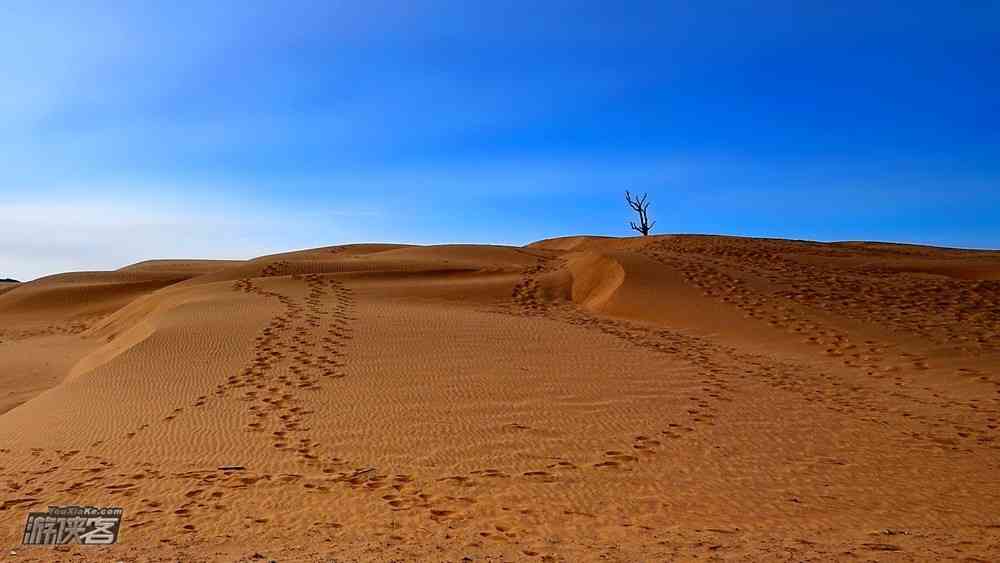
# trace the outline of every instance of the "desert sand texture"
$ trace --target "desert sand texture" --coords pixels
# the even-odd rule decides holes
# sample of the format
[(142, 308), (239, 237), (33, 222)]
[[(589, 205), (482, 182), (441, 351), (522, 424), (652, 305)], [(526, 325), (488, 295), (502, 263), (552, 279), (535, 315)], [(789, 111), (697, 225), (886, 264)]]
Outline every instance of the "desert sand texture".
[[(1000, 253), (878, 243), (829, 243), (694, 235), (611, 238), (579, 236), (541, 241), (526, 246), (365, 244), (329, 247), (237, 261), (157, 260), (106, 272), (67, 273), (0, 289), (0, 556), (10, 561), (841, 561), (998, 561), (1000, 551)], [(27, 512), (65, 505), (121, 506), (125, 513), (117, 546), (21, 546)]]

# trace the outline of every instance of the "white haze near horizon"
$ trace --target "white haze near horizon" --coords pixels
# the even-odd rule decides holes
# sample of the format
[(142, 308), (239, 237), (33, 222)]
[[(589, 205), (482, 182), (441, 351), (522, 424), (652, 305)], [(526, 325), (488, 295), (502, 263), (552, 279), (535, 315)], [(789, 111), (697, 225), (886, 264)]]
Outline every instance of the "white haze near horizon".
[[(68, 201), (70, 202), (0, 203), (0, 272), (0, 278), (13, 278), (23, 282), (62, 272), (113, 270), (134, 263), (151, 259), (245, 259), (298, 247), (327, 244), (310, 234), (320, 231), (315, 217), (291, 217), (257, 211), (234, 214), (224, 209), (169, 208), (156, 205), (121, 202)], [(330, 224), (324, 228), (334, 238), (347, 235)]]

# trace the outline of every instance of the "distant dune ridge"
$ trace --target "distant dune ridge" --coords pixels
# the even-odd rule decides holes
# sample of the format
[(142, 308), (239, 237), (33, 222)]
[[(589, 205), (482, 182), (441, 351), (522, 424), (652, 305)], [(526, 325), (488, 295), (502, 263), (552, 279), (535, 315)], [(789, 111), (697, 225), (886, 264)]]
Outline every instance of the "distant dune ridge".
[(52, 549), (20, 546), (26, 514), (53, 505), (121, 506), (126, 510), (119, 545), (97, 551), (73, 547), (67, 555), (134, 560), (343, 560), (644, 561), (705, 559), (882, 560), (1000, 560), (1000, 253), (869, 242), (828, 243), (695, 235), (620, 238), (584, 236), (549, 239), (523, 246), (354, 244), (291, 252), (242, 261), (152, 260), (108, 272), (67, 273), (0, 287), (0, 511), (5, 549), (24, 561), (50, 561)]
[(0, 295), (15, 288), (21, 282), (8, 278), (0, 279)]

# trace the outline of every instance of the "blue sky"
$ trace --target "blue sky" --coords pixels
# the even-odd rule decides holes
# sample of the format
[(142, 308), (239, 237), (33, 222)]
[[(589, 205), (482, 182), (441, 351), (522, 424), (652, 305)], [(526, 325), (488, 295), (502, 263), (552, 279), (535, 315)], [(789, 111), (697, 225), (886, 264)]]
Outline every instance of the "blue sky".
[(714, 233), (832, 240), (871, 239), (989, 248), (1000, 244), (1000, 2), (585, 2), (206, 2), (10, 2), (0, 3), (0, 275), (28, 279), (57, 271), (113, 268), (142, 259), (161, 257), (242, 258), (283, 250), (358, 241), (524, 243), (546, 237), (576, 234), (628, 235), (624, 189), (649, 193), (659, 232)]

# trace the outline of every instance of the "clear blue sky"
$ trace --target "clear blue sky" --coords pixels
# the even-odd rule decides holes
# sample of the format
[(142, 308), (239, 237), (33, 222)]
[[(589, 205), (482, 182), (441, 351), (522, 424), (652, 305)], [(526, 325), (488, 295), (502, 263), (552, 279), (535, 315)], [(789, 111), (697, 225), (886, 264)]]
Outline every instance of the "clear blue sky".
[(1000, 3), (992, 1), (932, 2), (827, 1), (637, 2), (335, 2), (43, 2), (7, 0), (0, 7), (0, 273), (27, 279), (60, 270), (113, 268), (138, 259), (162, 257), (246, 257), (282, 250), (357, 241), (525, 243), (539, 238), (582, 233), (628, 235), (623, 190), (649, 192), (659, 232), (694, 232), (836, 240), (871, 239), (1000, 248)]

